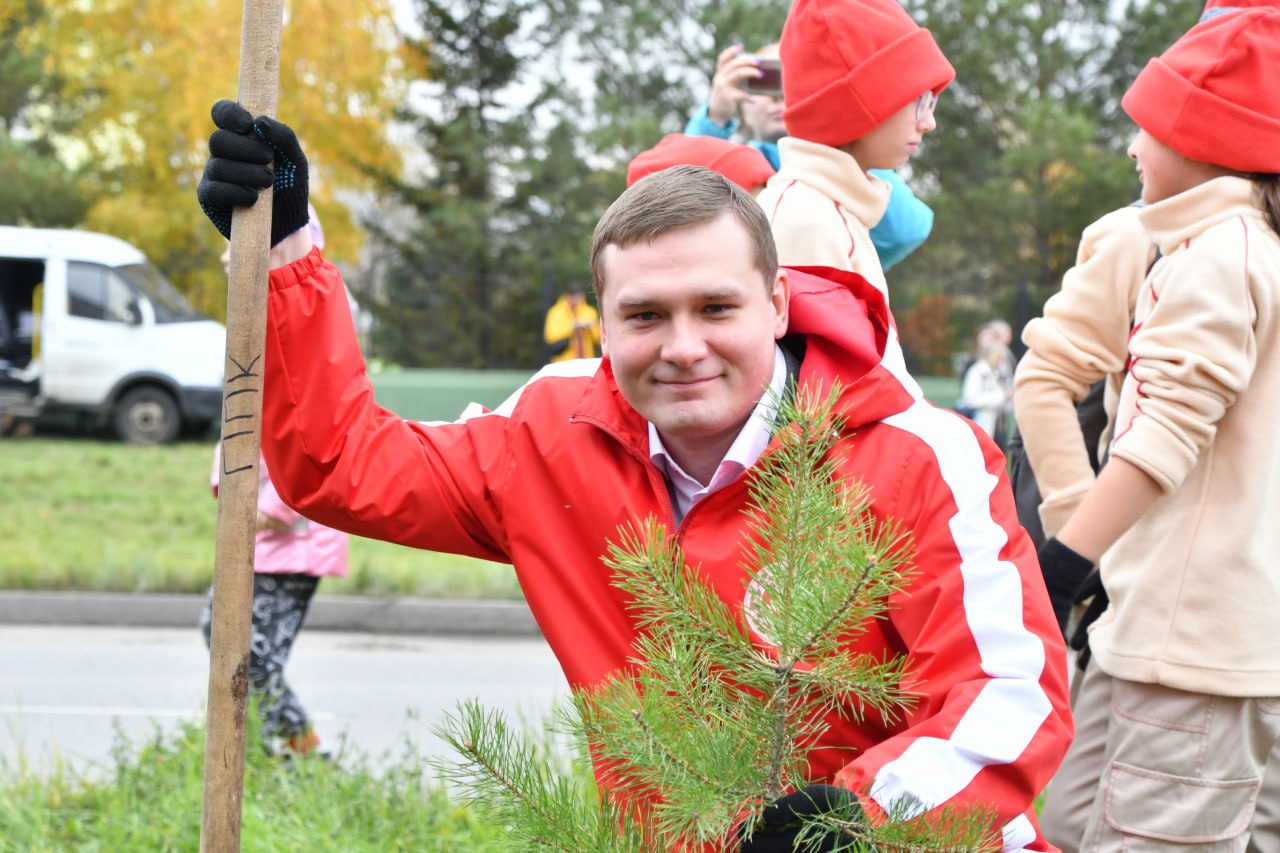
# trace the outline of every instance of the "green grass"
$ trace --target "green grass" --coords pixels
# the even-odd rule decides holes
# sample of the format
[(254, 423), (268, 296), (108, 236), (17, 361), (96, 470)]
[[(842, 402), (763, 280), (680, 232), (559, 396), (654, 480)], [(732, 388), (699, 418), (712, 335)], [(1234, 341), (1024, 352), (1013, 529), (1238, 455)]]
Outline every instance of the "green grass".
[(961, 382), (959, 378), (950, 376), (925, 376), (916, 378), (926, 397), (936, 405), (945, 408), (949, 408), (953, 406), (960, 393)]
[[(4, 483), (4, 511), (0, 513), (0, 542), (6, 543), (0, 564), (0, 589), (204, 593), (212, 579), (216, 530), (216, 504), (208, 484), (213, 445), (207, 441), (145, 447), (88, 438), (0, 438), (0, 483)], [(520, 591), (511, 567), (472, 559), (417, 550), (353, 536), (350, 546), (350, 573), (347, 579), (325, 579), (323, 594), (519, 599)]]
[[(424, 760), (411, 751), (374, 773), (367, 757), (342, 753), (335, 764), (312, 759), (285, 766), (266, 757), (255, 737), (257, 725), (249, 721), (240, 846), (247, 853), (306, 851), (369, 853), (388, 851), (498, 851), (502, 832), (447, 795)], [(51, 853), (114, 851), (193, 851), (199, 849), (202, 800), (204, 728), (187, 722), (167, 734), (158, 732), (141, 746), (118, 739), (112, 764), (100, 777), (80, 776), (61, 766), (37, 776), (22, 766), (0, 766), (0, 850)]]

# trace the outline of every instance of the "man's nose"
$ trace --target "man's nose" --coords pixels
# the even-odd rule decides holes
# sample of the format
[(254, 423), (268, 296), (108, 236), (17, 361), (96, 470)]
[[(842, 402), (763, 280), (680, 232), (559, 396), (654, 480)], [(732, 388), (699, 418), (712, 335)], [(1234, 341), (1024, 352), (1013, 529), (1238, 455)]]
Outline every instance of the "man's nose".
[(699, 323), (691, 318), (679, 317), (673, 319), (670, 325), (670, 333), (663, 349), (663, 359), (686, 368), (706, 356), (706, 342)]

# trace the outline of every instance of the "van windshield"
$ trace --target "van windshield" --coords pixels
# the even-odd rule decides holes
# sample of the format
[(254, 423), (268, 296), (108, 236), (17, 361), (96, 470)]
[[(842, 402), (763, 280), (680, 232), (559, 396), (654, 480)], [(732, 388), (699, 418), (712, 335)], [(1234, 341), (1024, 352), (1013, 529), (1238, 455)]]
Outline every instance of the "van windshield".
[(170, 323), (203, 320), (208, 318), (196, 310), (178, 290), (166, 279), (159, 269), (149, 262), (126, 265), (116, 268), (118, 273), (140, 292), (146, 295), (153, 305), (156, 323)]

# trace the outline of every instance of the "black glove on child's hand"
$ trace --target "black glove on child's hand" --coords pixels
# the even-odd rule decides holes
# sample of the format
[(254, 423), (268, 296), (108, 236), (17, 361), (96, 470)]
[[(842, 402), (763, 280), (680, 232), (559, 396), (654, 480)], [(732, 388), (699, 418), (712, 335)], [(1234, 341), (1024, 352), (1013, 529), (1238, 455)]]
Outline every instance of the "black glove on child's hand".
[[(288, 126), (266, 116), (255, 118), (235, 101), (219, 100), (210, 113), (217, 128), (209, 138), (210, 156), (197, 190), (197, 196), (203, 210), (225, 238), (230, 239), (232, 208), (252, 206), (257, 200), (258, 191), (274, 184), (270, 246), (274, 246), (286, 237), (306, 226), (308, 219), (308, 165), (295, 134)], [(274, 170), (268, 166), (274, 159)]]
[(1091, 656), (1088, 644), (1088, 629), (1109, 606), (1109, 597), (1102, 583), (1100, 572), (1095, 568), (1077, 590), (1072, 603), (1078, 605), (1088, 601), (1087, 606), (1068, 641), (1068, 646), (1079, 653), (1077, 659), (1077, 666), (1082, 671), (1086, 668)]
[(1070, 648), (1080, 651), (1087, 646), (1087, 629), (1105, 610), (1109, 604), (1109, 597), (1103, 585), (1100, 572), (1095, 567), (1077, 589), (1072, 600), (1073, 605), (1088, 604), (1068, 642)]
[(863, 817), (861, 806), (852, 792), (842, 787), (822, 784), (814, 784), (784, 796), (766, 806), (750, 837), (745, 837), (745, 824), (741, 833), (743, 837), (741, 848), (742, 853), (825, 853), (846, 849), (857, 836), (850, 831), (809, 831), (802, 846), (796, 846), (808, 818), (831, 813), (861, 824)]
[(1049, 538), (1039, 549), (1038, 556), (1042, 573), (1055, 615), (1064, 638), (1075, 595), (1094, 567), (1092, 562), (1061, 543), (1055, 538)]

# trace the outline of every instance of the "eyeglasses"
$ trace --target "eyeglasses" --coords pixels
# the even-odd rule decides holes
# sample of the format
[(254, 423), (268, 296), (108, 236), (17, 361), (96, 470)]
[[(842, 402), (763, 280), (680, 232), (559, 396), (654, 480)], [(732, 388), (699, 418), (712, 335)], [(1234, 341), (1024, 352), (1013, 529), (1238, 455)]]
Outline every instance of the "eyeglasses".
[(933, 115), (939, 97), (931, 91), (927, 91), (921, 94), (915, 103), (915, 119), (917, 123), (921, 122)]

